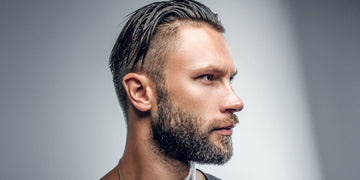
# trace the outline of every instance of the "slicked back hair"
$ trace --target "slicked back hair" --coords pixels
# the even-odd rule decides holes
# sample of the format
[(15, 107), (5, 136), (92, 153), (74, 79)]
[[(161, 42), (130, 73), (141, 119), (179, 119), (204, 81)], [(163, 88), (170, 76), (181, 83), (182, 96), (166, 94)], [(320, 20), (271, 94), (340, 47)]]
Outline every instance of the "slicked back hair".
[(193, 26), (200, 26), (204, 25), (209, 26), (222, 33), (224, 29), (217, 15), (204, 5), (193, 0), (174, 0), (168, 1), (155, 2), (145, 6), (133, 12), (121, 32), (112, 50), (110, 58), (110, 66), (113, 76), (113, 80), (117, 95), (125, 116), (127, 116), (127, 95), (122, 83), (123, 77), (127, 74), (133, 72), (138, 72), (143, 73), (150, 77), (155, 82), (157, 90), (164, 87), (164, 68), (166, 61), (166, 53), (171, 46), (172, 40), (174, 40), (179, 26), (183, 24), (189, 24)]

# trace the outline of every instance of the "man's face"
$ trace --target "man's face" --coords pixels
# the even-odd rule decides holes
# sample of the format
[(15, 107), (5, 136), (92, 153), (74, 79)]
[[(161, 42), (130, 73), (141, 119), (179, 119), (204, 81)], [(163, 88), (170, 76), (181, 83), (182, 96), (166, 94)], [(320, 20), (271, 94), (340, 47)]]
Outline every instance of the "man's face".
[(209, 163), (222, 164), (229, 160), (232, 154), (232, 146), (231, 139), (232, 129), (238, 121), (236, 117), (233, 113), (242, 109), (243, 105), (241, 101), (234, 92), (231, 86), (230, 81), (236, 72), (227, 44), (222, 34), (208, 27), (200, 27), (184, 26), (179, 29), (178, 39), (175, 46), (172, 51), (168, 52), (167, 61), (165, 69), (165, 78), (166, 90), (158, 89), (158, 100), (157, 109), (152, 114), (152, 126), (154, 141), (161, 151), (166, 155), (186, 163), (193, 161), (204, 163)]

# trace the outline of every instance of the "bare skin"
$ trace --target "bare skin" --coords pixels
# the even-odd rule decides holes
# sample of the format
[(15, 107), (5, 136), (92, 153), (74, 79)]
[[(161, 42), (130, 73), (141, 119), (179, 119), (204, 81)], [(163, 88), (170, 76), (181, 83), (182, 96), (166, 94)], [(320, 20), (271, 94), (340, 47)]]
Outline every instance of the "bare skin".
[[(237, 73), (225, 39), (222, 34), (208, 26), (194, 27), (189, 25), (185, 25), (180, 27), (177, 41), (175, 47), (169, 54), (165, 70), (166, 76), (165, 81), (171, 99), (179, 106), (185, 107), (188, 111), (198, 115), (202, 115), (203, 120), (201, 129), (206, 129), (213, 121), (222, 126), (228, 126), (222, 120), (237, 111), (239, 111), (243, 108), (243, 104), (241, 100), (235, 93), (230, 84), (230, 80)], [(188, 175), (190, 167), (179, 161), (166, 157), (157, 151), (152, 143), (151, 128), (151, 114), (157, 110), (156, 94), (155, 83), (145, 75), (140, 73), (129, 73), (124, 77), (123, 84), (127, 92), (129, 98), (130, 104), (128, 112), (128, 131), (125, 149), (120, 164), (121, 178), (124, 180), (162, 180), (184, 180)], [(210, 140), (217, 146), (221, 146), (220, 137), (226, 135), (231, 135), (232, 130), (222, 130), (214, 130), (210, 135)], [(118, 168), (117, 166), (101, 179), (103, 180), (119, 180)], [(206, 178), (198, 170), (196, 174), (198, 180)]]

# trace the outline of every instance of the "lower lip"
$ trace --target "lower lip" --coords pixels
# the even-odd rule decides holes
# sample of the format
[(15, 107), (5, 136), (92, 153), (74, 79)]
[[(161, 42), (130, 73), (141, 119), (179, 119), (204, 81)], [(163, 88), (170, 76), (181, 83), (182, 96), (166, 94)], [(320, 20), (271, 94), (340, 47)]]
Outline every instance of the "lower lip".
[(216, 132), (221, 135), (230, 136), (232, 135), (232, 129), (220, 129), (213, 131)]

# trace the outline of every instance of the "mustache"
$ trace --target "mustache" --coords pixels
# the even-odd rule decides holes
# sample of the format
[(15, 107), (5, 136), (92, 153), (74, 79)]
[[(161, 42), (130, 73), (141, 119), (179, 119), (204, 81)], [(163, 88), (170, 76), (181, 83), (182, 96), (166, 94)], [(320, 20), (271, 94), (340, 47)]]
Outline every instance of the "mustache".
[(210, 130), (209, 132), (213, 131), (213, 130), (229, 126), (235, 126), (238, 122), (239, 124), (239, 120), (237, 116), (238, 115), (232, 114), (230, 115), (226, 118), (225, 119), (215, 120), (213, 124), (211, 125), (209, 130)]
[(232, 114), (230, 118), (231, 122), (233, 122), (235, 124), (239, 123), (239, 120), (236, 114)]

